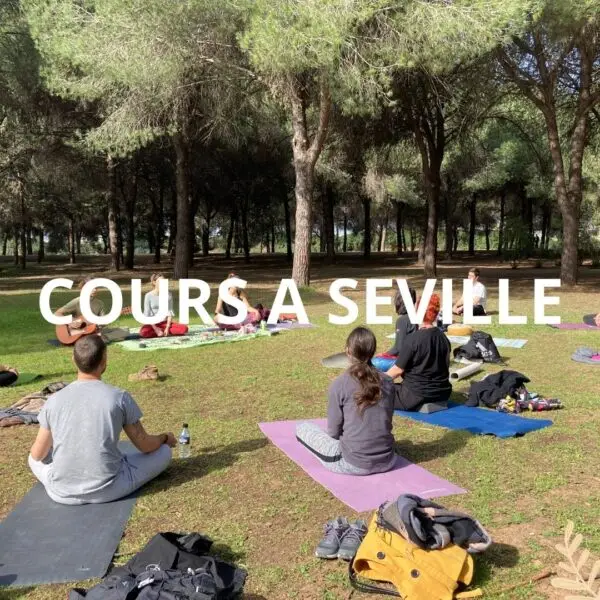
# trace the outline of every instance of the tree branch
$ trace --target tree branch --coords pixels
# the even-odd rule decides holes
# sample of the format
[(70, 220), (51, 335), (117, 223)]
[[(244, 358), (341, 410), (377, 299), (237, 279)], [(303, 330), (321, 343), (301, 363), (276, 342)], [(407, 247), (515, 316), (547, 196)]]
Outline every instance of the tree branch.
[(320, 86), (320, 100), (319, 123), (317, 131), (309, 150), (311, 163), (314, 166), (322, 150), (326, 138), (331, 112), (331, 98), (328, 84), (323, 76)]

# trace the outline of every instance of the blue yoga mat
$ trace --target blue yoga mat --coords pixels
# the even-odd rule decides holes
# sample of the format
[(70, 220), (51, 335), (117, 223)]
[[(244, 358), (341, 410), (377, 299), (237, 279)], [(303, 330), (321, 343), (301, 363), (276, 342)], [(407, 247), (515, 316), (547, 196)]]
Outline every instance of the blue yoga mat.
[(465, 430), (474, 434), (489, 435), (505, 438), (524, 435), (529, 432), (538, 430), (552, 425), (553, 421), (546, 419), (525, 418), (517, 415), (507, 414), (484, 408), (470, 407), (450, 402), (448, 409), (429, 414), (396, 410), (395, 414), (407, 418), (437, 426), (458, 430)]

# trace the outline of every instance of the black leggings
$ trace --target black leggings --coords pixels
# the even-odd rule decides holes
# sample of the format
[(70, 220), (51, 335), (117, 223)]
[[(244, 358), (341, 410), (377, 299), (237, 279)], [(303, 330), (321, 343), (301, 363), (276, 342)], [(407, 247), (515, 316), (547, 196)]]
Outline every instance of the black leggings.
[(16, 374), (11, 371), (0, 371), (0, 387), (7, 386), (12, 384), (17, 381), (18, 377)]

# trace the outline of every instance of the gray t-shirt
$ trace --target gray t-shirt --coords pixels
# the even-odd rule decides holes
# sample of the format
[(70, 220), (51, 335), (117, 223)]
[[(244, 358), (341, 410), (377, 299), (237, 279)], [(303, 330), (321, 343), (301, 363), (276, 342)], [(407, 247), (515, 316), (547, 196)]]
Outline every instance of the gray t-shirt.
[(38, 418), (41, 427), (50, 430), (53, 440), (53, 453), (49, 487), (54, 494), (63, 497), (79, 497), (98, 492), (111, 484), (119, 473), (124, 459), (117, 446), (123, 426), (138, 422), (142, 416), (142, 412), (129, 393), (98, 380), (94, 381), (75, 381), (49, 398), (40, 412)]
[[(149, 317), (157, 315), (159, 312), (160, 305), (159, 300), (159, 295), (152, 292), (148, 292), (145, 296), (144, 303), (144, 316)], [(174, 316), (173, 307), (173, 298), (171, 293), (169, 291), (168, 298), (168, 315), (172, 317)]]
[(393, 381), (385, 375), (381, 375), (381, 395), (378, 403), (365, 409), (361, 416), (354, 395), (360, 388), (360, 383), (346, 372), (333, 381), (329, 389), (328, 414), (328, 424), (327, 431), (330, 436), (340, 440), (343, 458), (353, 466), (369, 470), (387, 465), (394, 459), (394, 438), (392, 434), (392, 420), (394, 408), (394, 394)]

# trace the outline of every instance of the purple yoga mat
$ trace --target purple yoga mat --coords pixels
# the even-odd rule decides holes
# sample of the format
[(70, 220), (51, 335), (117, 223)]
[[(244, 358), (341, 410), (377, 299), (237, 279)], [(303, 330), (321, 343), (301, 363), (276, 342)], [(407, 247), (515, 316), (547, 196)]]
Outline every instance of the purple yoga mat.
[(296, 322), (282, 322), (275, 325), (269, 326), (269, 328), (286, 329), (301, 329), (312, 328), (316, 327), (313, 323), (304, 324)]
[(600, 330), (600, 327), (595, 326), (591, 326), (584, 323), (561, 323), (559, 324), (551, 324), (550, 327), (562, 330)]
[[(457, 494), (465, 493), (465, 490), (398, 456), (395, 468), (389, 472), (365, 476), (355, 476), (331, 473), (303, 446), (296, 439), (295, 432), (297, 424), (303, 421), (278, 421), (259, 424), (260, 429), (272, 442), (316, 481), (327, 489), (340, 500), (357, 512), (364, 512), (376, 509), (385, 501), (392, 501), (402, 494), (413, 494), (427, 499)], [(326, 419), (310, 421), (322, 427), (326, 427)]]

